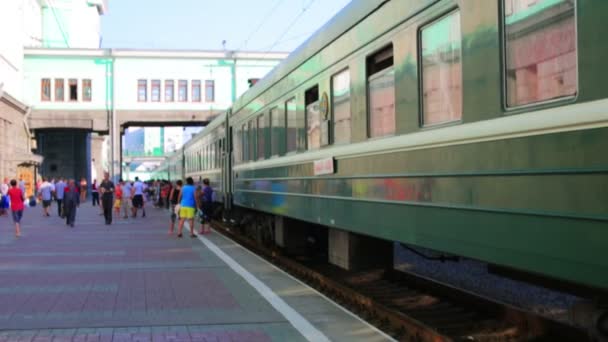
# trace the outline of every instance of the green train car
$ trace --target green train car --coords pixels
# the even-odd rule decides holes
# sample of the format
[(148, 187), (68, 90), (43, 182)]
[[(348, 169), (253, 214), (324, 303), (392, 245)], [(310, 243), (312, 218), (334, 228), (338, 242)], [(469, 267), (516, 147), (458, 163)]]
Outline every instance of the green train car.
[(184, 148), (187, 165), (201, 165), (198, 155), (218, 161), (203, 172), (195, 167), (187, 175), (213, 177), (229, 202), (236, 206), (480, 260), (560, 282), (606, 292), (608, 286), (608, 89), (606, 83), (608, 1), (590, 0), (407, 0), (355, 0), (272, 72), (236, 101), (232, 109), (213, 123), (218, 132), (206, 129), (200, 136), (207, 142), (194, 141)]
[(188, 177), (192, 177), (195, 181), (200, 182), (204, 179), (208, 178), (212, 187), (215, 189), (217, 202), (223, 203), (226, 195), (228, 191), (226, 187), (230, 182), (226, 179), (230, 176), (228, 172), (230, 163), (226, 159), (229, 157), (227, 143), (227, 113), (222, 113), (209, 123), (202, 132), (186, 143), (180, 152), (183, 159), (183, 170), (181, 179)]

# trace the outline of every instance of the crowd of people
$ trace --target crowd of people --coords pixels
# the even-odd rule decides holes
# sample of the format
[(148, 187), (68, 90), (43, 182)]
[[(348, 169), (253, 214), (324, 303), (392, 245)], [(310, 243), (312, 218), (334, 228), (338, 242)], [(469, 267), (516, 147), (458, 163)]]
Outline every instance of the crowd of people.
[[(100, 206), (106, 225), (111, 225), (113, 217), (122, 215), (123, 219), (136, 218), (141, 209), (141, 217), (146, 217), (145, 203), (151, 202), (155, 208), (169, 210), (170, 216), (169, 230), (168, 234), (173, 236), (177, 222), (177, 238), (183, 237), (183, 227), (187, 221), (190, 228), (190, 236), (195, 238), (195, 218), (200, 222), (199, 234), (206, 234), (210, 232), (210, 218), (213, 210), (214, 192), (208, 179), (204, 179), (201, 185), (195, 186), (194, 180), (190, 177), (186, 179), (185, 184), (180, 180), (173, 182), (162, 180), (143, 182), (136, 176), (134, 181), (121, 180), (115, 185), (109, 178), (109, 174), (104, 172), (104, 178), (99, 185), (95, 179), (91, 185), (92, 206)], [(42, 216), (51, 217), (51, 208), (53, 201), (57, 203), (57, 216), (65, 219), (68, 227), (75, 227), (77, 209), (86, 199), (87, 183), (84, 178), (78, 183), (73, 179), (51, 179), (43, 178), (36, 184), (35, 193), (37, 197), (26, 198), (25, 182), (5, 178), (0, 187), (0, 216), (7, 216), (10, 211), (15, 227), (15, 236), (19, 237), (21, 233), (20, 223), (26, 206), (34, 207), (39, 201), (42, 205)]]

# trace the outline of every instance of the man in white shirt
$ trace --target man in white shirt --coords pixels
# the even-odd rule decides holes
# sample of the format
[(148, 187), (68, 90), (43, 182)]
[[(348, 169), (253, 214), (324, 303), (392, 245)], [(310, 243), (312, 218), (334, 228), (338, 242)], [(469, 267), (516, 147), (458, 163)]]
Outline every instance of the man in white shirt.
[(45, 178), (43, 178), (43, 181), (38, 191), (38, 195), (41, 197), (42, 201), (43, 212), (43, 216), (49, 217), (50, 216), (49, 211), (49, 207), (51, 206), (52, 200), (52, 193), (55, 192), (55, 186), (51, 183)]
[(141, 217), (145, 217), (144, 198), (144, 192), (145, 188), (144, 183), (140, 181), (138, 177), (135, 177), (135, 182), (132, 189), (132, 216), (134, 219), (137, 215), (137, 211), (141, 208), (143, 213)]

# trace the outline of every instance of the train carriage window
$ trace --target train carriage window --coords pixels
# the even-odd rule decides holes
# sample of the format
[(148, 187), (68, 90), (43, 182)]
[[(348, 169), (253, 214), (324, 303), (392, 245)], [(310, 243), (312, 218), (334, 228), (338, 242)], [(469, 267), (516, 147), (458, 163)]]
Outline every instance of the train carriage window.
[(292, 152), (297, 150), (297, 129), (296, 106), (296, 101), (294, 97), (285, 103), (285, 113), (287, 145), (285, 146), (287, 147), (286, 152)]
[(331, 81), (332, 93), (333, 132), (333, 142), (336, 144), (349, 143), (351, 140), (351, 115), (350, 92), (350, 71), (347, 69), (333, 76)]
[(256, 135), (257, 127), (256, 120), (254, 119), (249, 121), (248, 125), (249, 139), (249, 160), (254, 161), (256, 160), (257, 139)]
[(307, 146), (309, 150), (319, 149), (321, 145), (321, 120), (319, 106), (319, 96), (318, 85), (305, 92), (306, 123), (307, 139)]
[(242, 156), (242, 132), (240, 127), (234, 127), (232, 131), (233, 133), (234, 139), (233, 137), (234, 154), (235, 162), (240, 163), (243, 161)]
[(208, 144), (204, 147), (205, 157), (205, 170), (207, 170), (211, 169), (211, 162), (209, 145)]
[(392, 44), (367, 58), (368, 95), (369, 127), (369, 136), (373, 138), (395, 134), (395, 96), (393, 58), (393, 47)]
[(243, 161), (248, 161), (249, 159), (249, 147), (248, 135), (249, 137), (248, 127), (247, 123), (246, 123), (242, 125), (242, 130), (241, 128), (242, 134), (242, 153)]
[(206, 164), (207, 160), (206, 147), (201, 147), (200, 153), (202, 156), (201, 170), (205, 170), (207, 169), (207, 165)]
[(577, 56), (575, 18), (575, 0), (539, 0), (532, 2), (528, 0), (504, 0), (504, 10), (506, 65), (506, 94), (507, 106), (511, 107), (524, 105), (566, 97), (575, 96), (577, 92)]
[(217, 156), (218, 156), (217, 150), (218, 148), (218, 142), (217, 140), (213, 143), (212, 147), (213, 167), (215, 169), (217, 168), (219, 163), (218, 162)]
[(453, 12), (430, 24), (421, 30), (421, 47), (422, 101), (423, 112), (422, 125), (432, 125), (461, 120), (462, 116), (462, 81), (460, 12)]
[(206, 170), (210, 170), (212, 167), (212, 162), (211, 164), (212, 159), (211, 158), (211, 154), (210, 145), (208, 145), (205, 147), (206, 161)]
[(222, 148), (223, 144), (222, 139), (220, 139), (217, 141), (216, 148), (216, 162), (217, 168), (221, 168), (222, 160), (221, 156), (222, 154)]
[(284, 133), (285, 125), (285, 120), (284, 116), (280, 114), (279, 109), (276, 107), (270, 110), (271, 124), (271, 156), (277, 156), (282, 154), (283, 147), (285, 143), (285, 137)]
[(265, 117), (264, 115), (261, 115), (257, 117), (257, 160), (261, 160), (265, 158), (265, 144), (266, 146), (265, 137), (265, 130), (266, 126)]
[(216, 166), (215, 159), (215, 142), (212, 142), (209, 147), (210, 149), (210, 169), (215, 169), (215, 164)]
[(215, 148), (214, 151), (215, 168), (219, 168), (221, 164), (221, 158), (220, 160), (221, 150), (221, 140), (218, 140), (214, 145)]
[(213, 169), (212, 168), (212, 160), (211, 149), (211, 145), (207, 145), (206, 147), (206, 151), (207, 159), (206, 157), (207, 161), (206, 159), (207, 166), (207, 170)]
[(296, 120), (297, 151), (302, 151), (306, 150), (307, 141), (306, 122), (305, 110), (298, 110), (297, 102), (293, 102), (295, 106)]
[(203, 170), (208, 170), (209, 168), (209, 159), (208, 150), (208, 146), (204, 146), (202, 152), (204, 157), (203, 160)]

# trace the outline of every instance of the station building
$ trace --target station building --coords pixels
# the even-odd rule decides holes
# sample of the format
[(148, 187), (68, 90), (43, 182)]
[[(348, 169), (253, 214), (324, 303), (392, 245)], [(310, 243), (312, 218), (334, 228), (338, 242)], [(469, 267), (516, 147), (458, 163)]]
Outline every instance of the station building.
[[(228, 51), (192, 51), (101, 49), (100, 18), (109, 8), (106, 0), (16, 0), (0, 4), (0, 32), (17, 32), (7, 40), (3, 37), (0, 52), (0, 79), (2, 98), (0, 105), (0, 141), (8, 151), (0, 156), (0, 176), (16, 178), (18, 165), (34, 165), (41, 175), (52, 177), (60, 176), (86, 179), (101, 178), (102, 170), (108, 170), (117, 179), (123, 170), (122, 136), (129, 127), (156, 126), (203, 126), (219, 113), (227, 109), (237, 97), (248, 89), (252, 80), (261, 78), (288, 55), (283, 53), (240, 52)], [(23, 156), (22, 160), (8, 154)]]

